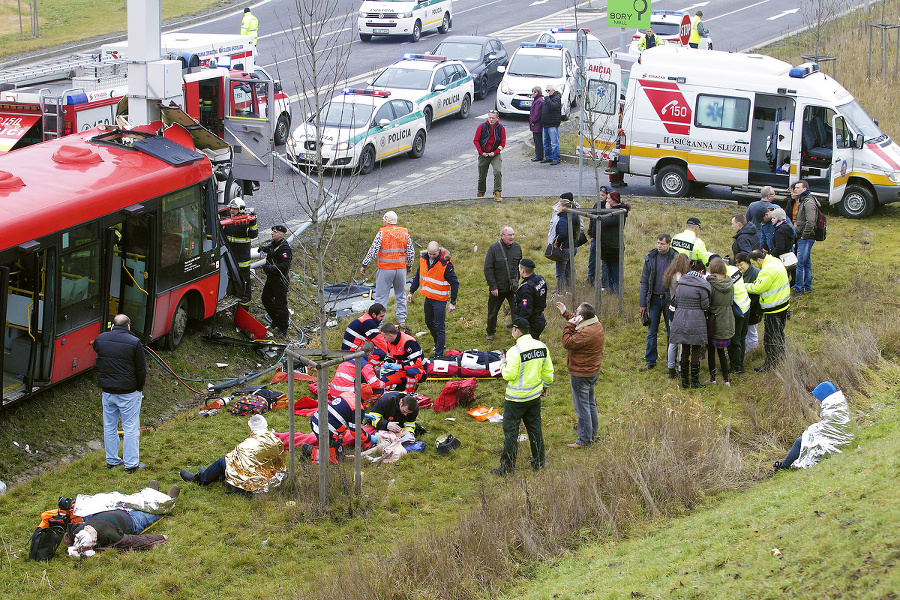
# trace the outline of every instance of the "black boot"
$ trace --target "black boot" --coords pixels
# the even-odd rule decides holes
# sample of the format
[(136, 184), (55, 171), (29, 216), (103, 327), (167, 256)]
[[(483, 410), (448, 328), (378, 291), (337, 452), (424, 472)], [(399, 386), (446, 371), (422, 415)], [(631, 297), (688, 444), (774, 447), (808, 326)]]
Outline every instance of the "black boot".
[(690, 387), (689, 372), (690, 362), (685, 360), (684, 359), (681, 363), (682, 389), (686, 389)]
[(194, 474), (187, 470), (180, 470), (180, 475), (183, 480), (187, 482), (193, 482), (198, 483), (199, 478), (199, 474)]
[(676, 368), (669, 368), (668, 371), (668, 378), (671, 379), (676, 379), (678, 375), (677, 370)]
[(700, 364), (690, 364), (690, 388), (705, 388), (706, 386), (699, 383)]

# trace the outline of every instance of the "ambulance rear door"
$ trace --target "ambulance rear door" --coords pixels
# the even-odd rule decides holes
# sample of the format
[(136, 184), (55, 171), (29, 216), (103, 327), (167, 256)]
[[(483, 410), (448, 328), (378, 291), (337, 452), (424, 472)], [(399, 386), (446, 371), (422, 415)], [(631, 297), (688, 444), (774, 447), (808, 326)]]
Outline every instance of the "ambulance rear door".
[(224, 139), (234, 150), (233, 174), (235, 178), (247, 181), (274, 181), (274, 131), (275, 111), (260, 112), (260, 107), (273, 106), (273, 81), (226, 78)]
[(607, 162), (615, 158), (617, 151), (617, 141), (620, 118), (621, 99), (623, 92), (621, 67), (604, 60), (594, 59), (587, 59), (585, 64), (587, 93), (584, 104), (584, 122), (580, 132), (578, 151), (583, 152), (586, 157)]

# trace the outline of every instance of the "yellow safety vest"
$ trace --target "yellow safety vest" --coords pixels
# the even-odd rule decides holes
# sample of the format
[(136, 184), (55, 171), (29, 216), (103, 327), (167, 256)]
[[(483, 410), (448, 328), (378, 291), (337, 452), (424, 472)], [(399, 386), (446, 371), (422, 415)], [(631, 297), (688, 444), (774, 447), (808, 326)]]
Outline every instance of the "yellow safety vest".
[(741, 311), (746, 315), (749, 310), (751, 305), (751, 301), (747, 292), (746, 285), (743, 280), (743, 275), (738, 268), (730, 265), (726, 265), (727, 272), (733, 283), (734, 295), (734, 299)]
[(762, 267), (755, 281), (747, 285), (747, 292), (760, 295), (760, 305), (764, 313), (778, 313), (790, 309), (790, 290), (788, 274), (784, 265), (778, 258), (768, 255), (764, 259)]
[(501, 374), (507, 382), (505, 397), (506, 401), (521, 402), (529, 401), (540, 397), (544, 388), (548, 386), (553, 382), (554, 376), (553, 364), (548, 350), (545, 344), (532, 338), (529, 334), (524, 334), (517, 339), (516, 345), (506, 353), (506, 363), (501, 370)]
[(258, 20), (252, 13), (248, 12), (244, 14), (241, 24), (241, 35), (248, 35), (253, 36), (253, 43), (256, 44), (258, 40)]
[(699, 32), (698, 25), (702, 20), (701, 18), (695, 15), (696, 16), (691, 17), (691, 31), (689, 39), (689, 44), (699, 44), (702, 37)]

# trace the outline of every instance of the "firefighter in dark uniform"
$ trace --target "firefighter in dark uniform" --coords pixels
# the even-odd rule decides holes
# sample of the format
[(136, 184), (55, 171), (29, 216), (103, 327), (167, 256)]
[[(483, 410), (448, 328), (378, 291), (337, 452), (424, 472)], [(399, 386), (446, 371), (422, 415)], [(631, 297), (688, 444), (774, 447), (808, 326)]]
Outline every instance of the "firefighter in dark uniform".
[(235, 197), (228, 205), (230, 215), (223, 226), (224, 232), (230, 248), (239, 267), (242, 287), (238, 294), (242, 299), (241, 305), (249, 307), (251, 296), (251, 240), (258, 238), (258, 228), (256, 215), (247, 212), (244, 200)]
[(528, 320), (530, 327), (530, 335), (535, 339), (539, 339), (540, 335), (545, 328), (546, 322), (543, 312), (546, 307), (547, 295), (547, 285), (545, 279), (534, 272), (535, 264), (531, 259), (523, 258), (519, 264), (520, 275), (523, 279), (517, 291), (517, 309), (516, 316)]
[(292, 250), (288, 242), (284, 239), (287, 232), (286, 226), (280, 224), (272, 227), (271, 235), (272, 239), (270, 243), (260, 247), (260, 251), (266, 255), (266, 261), (263, 268), (267, 277), (262, 293), (262, 302), (271, 320), (274, 337), (286, 337), (289, 320), (287, 297)]

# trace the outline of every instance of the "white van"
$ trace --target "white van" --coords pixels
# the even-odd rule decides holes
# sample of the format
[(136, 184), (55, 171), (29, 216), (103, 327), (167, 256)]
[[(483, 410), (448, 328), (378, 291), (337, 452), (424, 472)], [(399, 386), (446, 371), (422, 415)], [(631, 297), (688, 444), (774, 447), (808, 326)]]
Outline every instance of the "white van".
[[(622, 130), (616, 166), (621, 172), (652, 177), (660, 196), (685, 197), (692, 183), (727, 185), (740, 192), (755, 193), (767, 184), (784, 193), (798, 179), (807, 181), (813, 193), (839, 208), (842, 215), (852, 218), (867, 218), (877, 205), (900, 201), (900, 150), (845, 89), (811, 62), (793, 68), (789, 63), (758, 54), (734, 54), (715, 51), (702, 52), (667, 45), (643, 52), (640, 64), (633, 65), (625, 98)], [(608, 142), (615, 141), (610, 130), (596, 133)]]
[(452, 0), (364, 0), (359, 11), (358, 22), (359, 38), (364, 42), (370, 41), (374, 35), (394, 35), (407, 36), (411, 42), (418, 42), (422, 32), (435, 29), (443, 35), (452, 27)]

